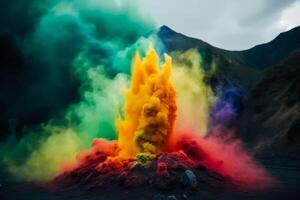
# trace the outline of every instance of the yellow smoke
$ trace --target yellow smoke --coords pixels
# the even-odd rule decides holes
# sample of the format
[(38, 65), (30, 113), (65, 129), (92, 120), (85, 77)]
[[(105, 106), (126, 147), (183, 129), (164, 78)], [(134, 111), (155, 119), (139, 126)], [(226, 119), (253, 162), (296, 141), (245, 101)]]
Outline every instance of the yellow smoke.
[(212, 64), (210, 70), (205, 71), (202, 65), (202, 60), (200, 55), (197, 50), (193, 49), (184, 52), (176, 52), (172, 54), (173, 61), (174, 65), (173, 69), (172, 78), (177, 95), (178, 117), (176, 125), (177, 129), (187, 131), (194, 131), (201, 134), (202, 136), (206, 135), (209, 130), (210, 121), (209, 120), (209, 116), (211, 107), (215, 101), (215, 97), (211, 88), (205, 81), (215, 70), (215, 64)]
[(125, 102), (124, 119), (120, 119), (117, 121), (118, 131), (118, 144), (121, 150), (120, 155), (126, 157), (135, 156), (140, 153), (152, 154), (156, 154), (163, 151), (165, 142), (168, 136), (172, 134), (174, 128), (174, 124), (176, 116), (176, 94), (170, 79), (172, 65), (171, 58), (165, 54), (165, 63), (162, 67), (162, 69), (159, 68), (159, 59), (154, 49), (150, 48), (145, 57), (142, 61), (138, 54), (135, 56), (132, 68), (132, 75), (130, 87), (125, 96)]
[(31, 154), (29, 158), (26, 162), (21, 165), (18, 165), (14, 163), (6, 163), (9, 167), (9, 171), (15, 175), (19, 178), (30, 181), (34, 180), (45, 181), (50, 179), (54, 177), (64, 164), (69, 164), (74, 162), (76, 155), (81, 149), (81, 143), (80, 139), (75, 132), (71, 129), (65, 129), (57, 127), (52, 127), (46, 126), (44, 131), (51, 131), (51, 136), (46, 139), (38, 149)]

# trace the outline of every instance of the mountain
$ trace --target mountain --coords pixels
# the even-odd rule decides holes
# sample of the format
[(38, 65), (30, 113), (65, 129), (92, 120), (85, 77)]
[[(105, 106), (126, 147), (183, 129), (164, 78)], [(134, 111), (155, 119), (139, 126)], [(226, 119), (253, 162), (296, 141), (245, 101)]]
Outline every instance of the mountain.
[(258, 45), (250, 49), (243, 51), (232, 52), (241, 59), (239, 60), (243, 61), (247, 65), (255, 68), (264, 69), (276, 64), (296, 50), (300, 48), (300, 26), (290, 30), (286, 32), (280, 34), (274, 39), (268, 43)]
[(209, 65), (214, 59), (217, 63), (217, 70), (214, 78), (219, 82), (235, 84), (244, 89), (246, 94), (243, 100), (243, 109), (239, 117), (236, 121), (237, 133), (250, 147), (256, 149), (258, 154), (266, 155), (270, 152), (277, 154), (283, 154), (291, 156), (295, 156), (299, 155), (300, 149), (300, 26), (288, 31), (280, 34), (270, 42), (256, 46), (247, 50), (239, 51), (229, 51), (215, 47), (199, 39), (191, 38), (176, 32), (166, 26), (162, 26), (157, 33), (158, 36), (162, 41), (165, 47), (168, 52), (177, 51), (183, 51), (188, 49), (195, 48), (200, 52), (204, 59), (205, 63)]
[(237, 51), (231, 51), (218, 48), (211, 45), (201, 40), (193, 38), (188, 37), (182, 34), (178, 33), (166, 26), (161, 26), (157, 34), (163, 42), (165, 46), (168, 51), (181, 50), (186, 50), (192, 48), (196, 48), (206, 56), (210, 57), (209, 53), (229, 58), (235, 61), (240, 65), (257, 69), (264, 69), (277, 63), (281, 61), (285, 57), (300, 47), (300, 26), (283, 33), (279, 34), (276, 38), (269, 42), (264, 44), (258, 45), (254, 47), (247, 50)]
[(279, 62), (291, 53), (300, 48), (300, 27), (297, 27), (289, 31), (282, 33), (274, 39), (268, 43), (256, 46), (250, 49), (241, 51), (230, 51), (218, 48), (198, 39), (188, 37), (180, 33), (178, 33), (166, 26), (162, 26), (157, 33), (158, 37), (160, 38), (168, 52), (177, 51), (183, 51), (192, 48), (197, 48), (204, 58), (204, 61), (208, 64), (212, 63), (212, 59), (216, 59), (219, 67), (216, 73), (219, 79), (224, 79), (231, 80), (247, 89), (252, 88), (260, 76), (261, 71)]
[(294, 52), (278, 64), (264, 71), (261, 79), (257, 83), (253, 90), (250, 92), (248, 100), (246, 103), (247, 106), (243, 114), (241, 127), (242, 138), (256, 148), (258, 153), (267, 153), (270, 148), (273, 154), (282, 154), (290, 156), (299, 156), (300, 148), (300, 67), (300, 51)]

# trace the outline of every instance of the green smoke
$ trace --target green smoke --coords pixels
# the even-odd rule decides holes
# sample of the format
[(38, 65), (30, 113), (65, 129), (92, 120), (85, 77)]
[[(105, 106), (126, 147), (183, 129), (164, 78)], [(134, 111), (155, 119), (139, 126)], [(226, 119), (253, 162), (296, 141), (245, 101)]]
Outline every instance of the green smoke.
[(0, 148), (1, 162), (17, 178), (29, 180), (49, 180), (58, 172), (62, 164), (73, 162), (78, 151), (88, 148), (93, 138), (100, 137), (112, 140), (116, 138), (115, 117), (122, 115), (121, 108), (123, 104), (122, 92), (128, 84), (130, 70), (131, 58), (138, 49), (141, 53), (148, 47), (150, 39), (155, 42), (155, 38), (148, 39), (141, 37), (153, 29), (153, 22), (139, 12), (137, 1), (124, 1), (120, 2), (101, 0), (73, 0), (49, 1), (33, 1), (31, 6), (40, 11), (31, 30), (20, 44), (24, 56), (31, 59), (30, 68), (39, 84), (35, 84), (31, 89), (31, 94), (42, 93), (45, 101), (36, 99), (36, 104), (47, 103), (47, 99), (65, 98), (63, 92), (59, 92), (56, 88), (65, 88), (66, 92), (71, 86), (67, 84), (66, 79), (77, 80), (80, 86), (78, 90), (79, 98), (78, 102), (68, 106), (60, 115), (37, 127), (24, 129), (22, 137), (18, 139), (12, 135)]

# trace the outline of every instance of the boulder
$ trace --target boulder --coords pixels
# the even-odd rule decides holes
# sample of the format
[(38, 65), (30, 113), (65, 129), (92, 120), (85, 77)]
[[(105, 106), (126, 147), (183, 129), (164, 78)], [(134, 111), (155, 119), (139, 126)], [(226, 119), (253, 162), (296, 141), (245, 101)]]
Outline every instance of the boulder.
[(188, 187), (195, 188), (196, 188), (198, 184), (197, 179), (194, 173), (192, 173), (194, 172), (190, 170), (186, 170), (183, 174), (181, 178), (181, 181), (183, 185)]
[(177, 197), (175, 195), (171, 195), (167, 197), (167, 200), (177, 200)]

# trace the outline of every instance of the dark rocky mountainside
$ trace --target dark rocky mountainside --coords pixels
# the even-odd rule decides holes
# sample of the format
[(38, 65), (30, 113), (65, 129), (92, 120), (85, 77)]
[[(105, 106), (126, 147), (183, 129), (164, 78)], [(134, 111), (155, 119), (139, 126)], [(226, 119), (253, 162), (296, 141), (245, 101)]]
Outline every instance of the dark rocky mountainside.
[(251, 92), (248, 101), (246, 102), (247, 106), (243, 118), (242, 130), (244, 139), (249, 142), (254, 144), (259, 152), (264, 152), (271, 148), (272, 148), (272, 153), (277, 153), (295, 156), (299, 155), (300, 149), (300, 66), (300, 51), (298, 51), (293, 53), (283, 61), (276, 65), (264, 71), (262, 77)]
[(247, 50), (238, 52), (233, 52), (238, 56), (240, 60), (248, 66), (255, 68), (262, 69), (267, 68), (279, 62), (284, 58), (288, 56), (300, 47), (300, 27), (297, 27), (289, 31), (279, 34), (275, 39), (268, 43), (259, 45)]
[(200, 52), (204, 59), (204, 64), (210, 64), (213, 60), (217, 62), (218, 67), (215, 76), (215, 81), (229, 83), (237, 85), (243, 88), (246, 94), (244, 101), (244, 109), (237, 121), (238, 133), (250, 147), (256, 148), (258, 153), (265, 153), (272, 148), (272, 153), (277, 153), (295, 156), (299, 155), (300, 147), (300, 62), (300, 26), (289, 31), (282, 33), (270, 42), (242, 51), (229, 51), (217, 48), (203, 41), (188, 37), (182, 34), (176, 32), (166, 26), (162, 26), (156, 34), (160, 37), (168, 52), (177, 51), (183, 51), (192, 48), (196, 48)]

